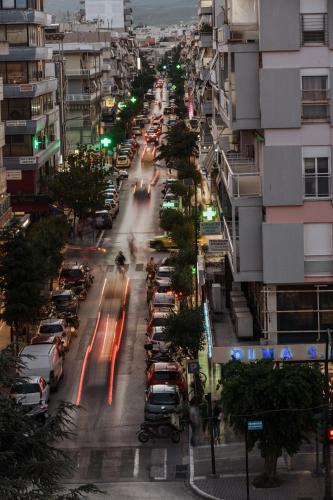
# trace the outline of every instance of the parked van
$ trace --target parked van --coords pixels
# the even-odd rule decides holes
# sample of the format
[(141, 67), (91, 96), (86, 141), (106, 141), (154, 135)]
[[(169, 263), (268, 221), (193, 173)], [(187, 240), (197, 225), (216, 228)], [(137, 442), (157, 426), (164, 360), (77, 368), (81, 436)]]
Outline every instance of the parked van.
[(20, 370), (20, 374), (24, 377), (42, 376), (49, 385), (51, 390), (56, 390), (59, 382), (63, 375), (63, 358), (60, 354), (56, 345), (52, 344), (35, 344), (23, 348), (20, 354), (22, 362), (24, 363), (24, 367)]

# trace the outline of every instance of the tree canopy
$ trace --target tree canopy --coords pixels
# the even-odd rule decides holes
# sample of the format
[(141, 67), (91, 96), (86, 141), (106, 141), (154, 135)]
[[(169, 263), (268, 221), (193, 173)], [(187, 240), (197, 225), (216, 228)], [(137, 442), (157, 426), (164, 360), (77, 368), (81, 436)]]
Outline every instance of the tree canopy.
[(177, 314), (173, 314), (169, 316), (165, 330), (167, 339), (171, 342), (171, 349), (176, 352), (181, 351), (183, 357), (188, 357), (196, 359), (199, 351), (204, 349), (205, 344), (204, 331), (204, 323), (202, 309), (190, 309), (186, 307)]
[(44, 423), (29, 415), (29, 410), (9, 396), (11, 387), (22, 379), (16, 375), (17, 366), (22, 366), (23, 361), (17, 358), (10, 347), (0, 352), (0, 498), (8, 500), (78, 500), (84, 498), (86, 493), (99, 491), (92, 485), (85, 485), (79, 488), (66, 491), (61, 484), (70, 472), (74, 470), (74, 465), (63, 450), (58, 445), (63, 441), (74, 437), (73, 414), (75, 407), (68, 403), (61, 403), (52, 415), (48, 417)]
[(54, 182), (51, 187), (55, 198), (60, 201), (67, 207), (73, 210), (76, 216), (80, 217), (84, 217), (90, 212), (102, 207), (104, 198), (103, 193), (107, 187), (107, 181), (109, 177), (109, 172), (103, 166), (104, 160), (102, 156), (98, 153), (85, 147), (80, 147), (78, 152), (68, 156), (68, 165), (63, 169), (55, 174)]
[(264, 360), (251, 363), (243, 363), (239, 361), (231, 361), (222, 367), (222, 377), (221, 381), (222, 389), (221, 402), (225, 420), (238, 433), (244, 433), (246, 417), (263, 421), (263, 431), (248, 432), (249, 450), (257, 444), (265, 461), (264, 473), (253, 481), (256, 486), (276, 486), (278, 482), (276, 476), (276, 467), (277, 459), (284, 449), (291, 455), (297, 453), (302, 443), (308, 439), (308, 435), (315, 429), (316, 422), (315, 415), (322, 411), (324, 403), (323, 398), (324, 391), (322, 375), (318, 366), (306, 364), (298, 364), (286, 363), (278, 365), (272, 361)]

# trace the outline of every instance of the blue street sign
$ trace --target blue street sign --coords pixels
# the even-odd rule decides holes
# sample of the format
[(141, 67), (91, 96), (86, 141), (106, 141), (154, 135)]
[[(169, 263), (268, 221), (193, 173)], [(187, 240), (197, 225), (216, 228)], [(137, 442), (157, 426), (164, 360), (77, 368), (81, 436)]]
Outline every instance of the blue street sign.
[(247, 423), (247, 427), (248, 431), (254, 431), (263, 430), (263, 421), (261, 420), (254, 420), (252, 421), (248, 421)]

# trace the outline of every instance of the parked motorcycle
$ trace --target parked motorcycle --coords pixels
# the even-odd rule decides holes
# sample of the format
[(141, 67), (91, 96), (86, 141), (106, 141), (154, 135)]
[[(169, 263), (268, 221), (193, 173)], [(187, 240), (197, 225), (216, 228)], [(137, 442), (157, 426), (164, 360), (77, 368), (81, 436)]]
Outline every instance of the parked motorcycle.
[(140, 426), (140, 430), (137, 432), (138, 438), (141, 443), (147, 443), (151, 439), (165, 439), (170, 438), (172, 442), (179, 443), (180, 439), (181, 429), (180, 430), (179, 415), (172, 413), (166, 417), (162, 417), (155, 421), (147, 421), (143, 422)]

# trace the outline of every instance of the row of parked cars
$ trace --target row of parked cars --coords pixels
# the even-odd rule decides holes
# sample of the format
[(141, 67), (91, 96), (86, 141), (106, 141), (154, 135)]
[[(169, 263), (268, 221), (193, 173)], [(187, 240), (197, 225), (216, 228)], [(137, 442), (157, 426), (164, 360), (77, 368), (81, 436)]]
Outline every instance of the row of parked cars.
[[(114, 182), (114, 179), (109, 179), (107, 187), (103, 194), (104, 194), (104, 207), (100, 210), (96, 211), (94, 215), (95, 227), (98, 229), (103, 229), (112, 228), (114, 219), (115, 219), (119, 212), (119, 206), (120, 202), (119, 193), (119, 182)], [(123, 171), (119, 170), (118, 173), (118, 179), (123, 179), (128, 177), (127, 171)]]
[(69, 350), (73, 336), (78, 335), (79, 320), (78, 313), (80, 304), (80, 300), (84, 300), (93, 282), (93, 277), (88, 267), (80, 264), (66, 265), (61, 269), (58, 281), (59, 288), (51, 293), (50, 300), (42, 313), (44, 317), (40, 320), (35, 333), (31, 340), (30, 345), (24, 347), (20, 353), (21, 365), (18, 370), (23, 379), (12, 388), (11, 395), (19, 402), (31, 411), (39, 410), (46, 414), (51, 391), (57, 389), (60, 382), (64, 375), (64, 367), (65, 353)]
[(120, 144), (116, 153), (116, 167), (122, 169), (126, 168), (130, 168), (133, 159), (136, 153), (139, 148), (139, 144), (136, 139), (132, 137), (133, 138), (127, 139)]
[(153, 288), (151, 299), (148, 304), (148, 316), (145, 348), (147, 355), (146, 364), (147, 362), (146, 382), (147, 388), (145, 406), (145, 421), (162, 421), (171, 414), (182, 414), (186, 395), (186, 382), (185, 371), (179, 362), (174, 360), (170, 352), (170, 344), (166, 337), (165, 328), (169, 314), (177, 314), (179, 310), (179, 301), (171, 289), (171, 278), (174, 268), (170, 266), (166, 260), (156, 270), (153, 276), (148, 274), (147, 280)]

